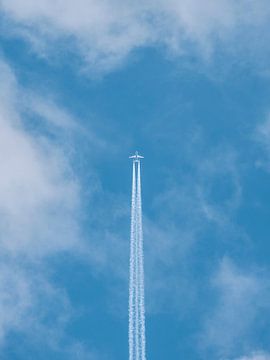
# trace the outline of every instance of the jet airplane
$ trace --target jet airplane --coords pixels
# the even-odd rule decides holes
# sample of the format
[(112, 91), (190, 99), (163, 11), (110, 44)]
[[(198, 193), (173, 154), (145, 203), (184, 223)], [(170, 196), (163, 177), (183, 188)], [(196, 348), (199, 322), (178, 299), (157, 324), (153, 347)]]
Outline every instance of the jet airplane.
[(141, 161), (139, 160), (145, 158), (137, 153), (139, 152), (137, 151), (136, 150), (135, 155), (128, 157), (134, 160), (133, 161), (137, 162)]

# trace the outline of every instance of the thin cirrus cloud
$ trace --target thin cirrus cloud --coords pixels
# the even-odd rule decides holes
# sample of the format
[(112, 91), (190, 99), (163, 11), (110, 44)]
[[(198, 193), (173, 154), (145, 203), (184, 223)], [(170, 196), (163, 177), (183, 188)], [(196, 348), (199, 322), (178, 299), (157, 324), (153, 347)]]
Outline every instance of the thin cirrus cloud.
[(236, 360), (268, 360), (270, 359), (270, 355), (267, 353), (260, 351), (256, 351), (254, 352), (250, 355), (249, 356), (245, 356), (235, 359)]
[[(247, 270), (240, 268), (230, 259), (225, 257), (220, 263), (211, 285), (217, 290), (216, 302), (205, 320), (200, 341), (202, 348), (206, 348), (214, 350), (222, 359), (226, 358), (235, 351), (239, 352), (251, 347), (253, 343), (252, 339), (253, 335), (252, 331), (256, 331), (256, 321), (270, 311), (267, 300), (269, 297), (269, 284), (266, 274), (259, 270)], [(239, 359), (268, 359), (266, 354), (257, 352), (250, 357), (244, 357)]]
[(260, 156), (259, 160), (256, 161), (256, 166), (264, 169), (268, 171), (269, 171), (270, 167), (269, 168), (270, 152), (270, 147), (269, 143), (270, 137), (270, 122), (269, 115), (265, 120), (258, 124), (256, 129), (255, 130), (254, 139), (256, 142), (260, 150)]
[[(268, 49), (267, 37), (262, 37), (270, 16), (269, 7), (266, 0), (254, 2), (223, 0), (217, 2), (207, 1), (201, 2), (196, 0), (179, 2), (175, 0), (163, 1), (140, 1), (136, 2), (117, 0), (112, 1), (80, 0), (75, 2), (71, 1), (43, 1), (1, 0), (2, 20), (6, 19), (4, 28), (6, 32), (22, 36), (30, 42), (35, 50), (46, 57), (50, 51), (50, 45), (61, 40), (65, 47), (82, 56), (86, 65), (91, 70), (109, 71), (121, 64), (133, 50), (143, 47), (161, 46), (166, 48), (172, 53), (180, 55), (192, 52), (199, 53), (201, 58), (208, 59), (222, 45), (223, 51), (226, 47), (230, 53), (243, 53), (246, 59), (248, 52), (252, 53), (252, 57), (260, 58), (262, 54), (262, 49)], [(257, 40), (251, 43), (250, 39)]]

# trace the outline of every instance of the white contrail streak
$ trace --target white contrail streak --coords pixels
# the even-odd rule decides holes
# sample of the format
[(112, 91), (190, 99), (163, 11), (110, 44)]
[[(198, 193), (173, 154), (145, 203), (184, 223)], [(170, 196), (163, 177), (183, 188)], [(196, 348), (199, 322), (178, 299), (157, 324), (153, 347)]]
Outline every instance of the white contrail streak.
[(144, 267), (143, 244), (142, 217), (141, 185), (140, 165), (140, 161), (133, 161), (132, 192), (131, 209), (131, 225), (130, 248), (130, 272), (129, 295), (129, 360), (146, 360), (145, 349), (145, 317), (144, 294)]
[(141, 350), (141, 360), (145, 360), (145, 316), (144, 293), (144, 265), (143, 242), (142, 219), (142, 211), (141, 190), (141, 186), (140, 165), (140, 161), (138, 164), (137, 188), (137, 214), (138, 236), (138, 260), (139, 264), (138, 268), (139, 278), (139, 321), (140, 331), (139, 331), (141, 339), (140, 338), (141, 344), (140, 342)]
[(134, 299), (135, 293), (135, 260), (134, 262), (135, 254), (135, 235), (136, 233), (135, 228), (136, 224), (135, 220), (136, 212), (135, 204), (136, 200), (136, 175), (135, 162), (133, 162), (132, 190), (131, 211), (131, 223), (130, 246), (130, 269), (129, 292), (129, 360), (134, 360), (134, 340), (135, 320), (134, 316), (135, 312), (135, 297)]

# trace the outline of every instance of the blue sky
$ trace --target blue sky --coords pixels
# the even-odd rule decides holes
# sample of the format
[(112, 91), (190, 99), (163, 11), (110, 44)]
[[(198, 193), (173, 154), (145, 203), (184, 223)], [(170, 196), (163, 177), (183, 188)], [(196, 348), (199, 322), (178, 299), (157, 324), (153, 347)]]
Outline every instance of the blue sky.
[(0, 165), (1, 169), (0, 190), (0, 354), (1, 359), (42, 359), (119, 360), (128, 358), (128, 276), (131, 167), (128, 156), (137, 149), (145, 156), (142, 172), (145, 250), (147, 358), (158, 360), (170, 359), (207, 360), (269, 360), (270, 274), (269, 218), (270, 144), (269, 103), (270, 99), (269, 36), (270, 5), (266, 0), (234, 2), (230, 0), (208, 1), (154, 1), (86, 0), (68, 1), (0, 0)]

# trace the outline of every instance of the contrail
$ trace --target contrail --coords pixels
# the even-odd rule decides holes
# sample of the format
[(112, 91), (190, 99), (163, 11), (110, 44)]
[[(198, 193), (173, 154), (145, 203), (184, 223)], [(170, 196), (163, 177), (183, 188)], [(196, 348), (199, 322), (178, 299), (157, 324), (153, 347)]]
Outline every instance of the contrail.
[(129, 294), (129, 360), (146, 360), (145, 349), (145, 317), (144, 294), (144, 267), (143, 244), (142, 217), (141, 183), (140, 164), (140, 159), (143, 158), (136, 153), (133, 157), (132, 155), (133, 163), (132, 188), (131, 211), (131, 224), (130, 247), (130, 271)]
[(139, 321), (141, 341), (141, 360), (145, 360), (146, 356), (145, 355), (145, 315), (144, 292), (144, 265), (143, 242), (142, 219), (142, 211), (141, 188), (140, 164), (140, 163), (139, 161), (138, 166), (137, 189), (137, 206), (138, 210), (137, 213), (138, 235), (138, 259), (139, 265), (138, 269), (139, 275)]
[(133, 166), (132, 189), (131, 212), (131, 223), (130, 246), (130, 269), (129, 292), (129, 360), (137, 359), (134, 356), (134, 346), (135, 342), (134, 341), (135, 319), (135, 297), (134, 299), (135, 291), (135, 260), (134, 262), (135, 254), (135, 249), (136, 233), (135, 229), (136, 223), (135, 219), (136, 213), (135, 203), (136, 201), (136, 175), (135, 162), (133, 162)]

